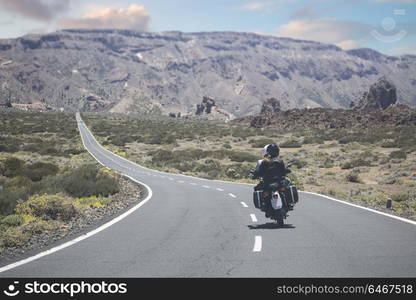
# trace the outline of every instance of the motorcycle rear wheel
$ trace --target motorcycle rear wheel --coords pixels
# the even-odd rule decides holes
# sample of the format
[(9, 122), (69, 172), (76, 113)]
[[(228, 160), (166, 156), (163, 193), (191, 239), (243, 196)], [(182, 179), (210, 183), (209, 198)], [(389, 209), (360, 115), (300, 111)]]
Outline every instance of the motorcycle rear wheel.
[(282, 209), (280, 209), (275, 212), (275, 217), (276, 223), (278, 227), (283, 227), (284, 225), (284, 218)]

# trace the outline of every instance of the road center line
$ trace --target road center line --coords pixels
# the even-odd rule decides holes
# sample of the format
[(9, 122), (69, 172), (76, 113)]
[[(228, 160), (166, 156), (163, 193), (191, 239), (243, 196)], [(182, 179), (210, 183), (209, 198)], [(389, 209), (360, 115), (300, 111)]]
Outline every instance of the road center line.
[(218, 188), (216, 188), (216, 190), (221, 191), (221, 192), (225, 190), (224, 189)]
[(255, 236), (255, 241), (253, 249), (253, 252), (260, 252), (262, 249), (262, 237), (260, 236)]
[(237, 198), (234, 194), (230, 193), (228, 195), (234, 198)]
[(247, 208), (249, 206), (244, 202), (239, 202), (241, 203), (243, 207)]
[(255, 214), (250, 214), (250, 216), (252, 220), (253, 223), (254, 221), (254, 223), (258, 221)]

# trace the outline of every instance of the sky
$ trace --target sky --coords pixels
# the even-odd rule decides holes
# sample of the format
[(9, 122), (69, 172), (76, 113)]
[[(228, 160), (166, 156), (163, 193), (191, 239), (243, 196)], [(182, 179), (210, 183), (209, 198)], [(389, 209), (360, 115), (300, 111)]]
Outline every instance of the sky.
[(389, 55), (416, 54), (416, 0), (253, 0), (177, 0), (173, 1), (163, 0), (6, 0), (0, 0), (0, 38), (13, 38), (33, 33), (45, 33), (68, 28), (114, 28), (156, 32), (173, 30), (187, 32), (216, 31), (240, 31), (317, 41), (336, 45), (344, 49), (371, 48)]

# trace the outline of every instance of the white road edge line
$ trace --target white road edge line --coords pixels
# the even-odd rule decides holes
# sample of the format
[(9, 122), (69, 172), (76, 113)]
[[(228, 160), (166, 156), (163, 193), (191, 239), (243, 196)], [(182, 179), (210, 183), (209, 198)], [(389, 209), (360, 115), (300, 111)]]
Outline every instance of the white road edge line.
[(255, 236), (255, 241), (253, 249), (253, 252), (261, 252), (262, 248), (262, 237), (260, 236)]
[(234, 194), (230, 193), (228, 195), (234, 198), (236, 198), (236, 196)]
[[(127, 211), (115, 218), (92, 231), (86, 233), (74, 239), (63, 244), (42, 252), (38, 254), (19, 261), (5, 266), (0, 268), (0, 273), (7, 271), (36, 260), (71, 246), (88, 238), (106, 229), (120, 221), (138, 209), (146, 203), (152, 198), (153, 192), (149, 186), (127, 175), (123, 174), (125, 176), (129, 178), (135, 182), (142, 185), (147, 189), (148, 193), (147, 197), (139, 203)], [(85, 149), (102, 165), (105, 166), (86, 148), (80, 129), (80, 133), (81, 139)]]
[(252, 222), (257, 223), (255, 222), (259, 222), (258, 221), (255, 214), (250, 214), (250, 216), (252, 220)]
[(334, 201), (347, 205), (365, 210), (381, 215), (389, 217), (395, 219), (414, 225), (416, 225), (416, 221), (414, 221), (404, 218), (389, 214), (379, 211), (369, 208), (358, 205), (348, 202), (340, 200), (324, 195), (319, 194), (317, 193), (301, 191), (304, 193), (314, 195), (328, 199)]
[(244, 202), (239, 202), (241, 203), (243, 207), (247, 208), (249, 206)]

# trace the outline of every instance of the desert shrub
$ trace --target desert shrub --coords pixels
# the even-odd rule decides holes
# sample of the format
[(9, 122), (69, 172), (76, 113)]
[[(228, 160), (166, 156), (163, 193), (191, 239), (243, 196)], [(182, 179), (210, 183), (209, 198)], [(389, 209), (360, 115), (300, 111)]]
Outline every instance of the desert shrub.
[(271, 139), (265, 138), (261, 138), (263, 139), (253, 139), (249, 141), (249, 144), (251, 144), (251, 147), (256, 148), (262, 148), (266, 145), (270, 144), (274, 144), (275, 142)]
[(293, 184), (297, 187), (298, 190), (302, 190), (304, 189), (304, 185), (302, 179), (298, 177), (295, 173), (291, 172), (293, 173), (288, 174), (287, 176), (292, 183)]
[(228, 143), (224, 143), (222, 146), (223, 148), (228, 149), (232, 149), (232, 146)]
[(46, 195), (39, 195), (33, 196), (26, 201), (19, 203), (16, 207), (16, 213), (24, 215), (32, 215), (41, 218), (45, 220), (60, 220), (67, 221), (74, 217), (77, 213), (76, 209), (72, 202), (72, 199), (62, 194), (50, 195), (44, 194)]
[(288, 140), (290, 141), (283, 142), (278, 145), (282, 148), (300, 148), (302, 147), (302, 143), (296, 140)]
[(30, 234), (23, 232), (22, 232), (21, 228), (17, 227), (10, 227), (0, 233), (0, 239), (3, 245), (7, 247), (20, 247), (24, 245), (30, 238)]
[(79, 198), (75, 200), (75, 205), (81, 207), (102, 207), (107, 205), (111, 203), (112, 199), (110, 198), (105, 198), (98, 196), (90, 196), (92, 197), (87, 197)]
[(0, 221), (0, 224), (8, 226), (19, 226), (23, 224), (24, 222), (24, 218), (21, 216), (16, 214), (12, 214), (7, 216)]
[(249, 178), (249, 173), (253, 167), (253, 166), (246, 164), (233, 164), (231, 165), (222, 167), (224, 168), (223, 173), (224, 173), (226, 177), (233, 179), (238, 179)]
[(0, 194), (0, 214), (7, 215), (13, 213), (13, 212), (18, 200), (26, 200), (31, 195), (32, 195), (34, 190), (33, 183), (29, 178), (25, 177), (18, 176), (10, 179), (3, 183), (3, 188)]
[(30, 234), (28, 235), (40, 234), (51, 230), (58, 226), (60, 222), (58, 221), (52, 221), (50, 220), (46, 221), (42, 219), (36, 218), (34, 217), (32, 220), (26, 223), (21, 226), (21, 230), (23, 234)]
[(230, 151), (229, 154), (231, 161), (240, 162), (256, 162), (258, 159), (258, 157), (252, 154), (244, 152), (234, 151)]
[(354, 172), (352, 172), (346, 175), (346, 179), (348, 182), (357, 183), (361, 183), (361, 181), (358, 174)]
[(401, 150), (397, 151), (394, 151), (390, 153), (389, 158), (392, 159), (406, 159), (407, 157), (407, 155), (405, 151)]
[(0, 135), (0, 152), (4, 152), (13, 153), (18, 151), (22, 142), (20, 141), (22, 140), (14, 138), (8, 137), (1, 137)]
[(351, 169), (356, 167), (365, 166), (371, 166), (371, 162), (363, 159), (361, 158), (359, 158), (345, 163), (340, 167), (343, 169)]
[(402, 202), (410, 200), (411, 201), (416, 201), (416, 193), (412, 193), (408, 192), (409, 193), (398, 194), (392, 195), (391, 198), (393, 201), (398, 202)]
[(325, 159), (325, 160), (321, 166), (320, 164), (320, 167), (325, 168), (332, 168), (334, 165), (334, 160), (333, 160), (329, 158)]
[(26, 177), (30, 178), (33, 181), (40, 181), (43, 177), (57, 174), (59, 170), (59, 168), (55, 165), (51, 163), (40, 162), (36, 162), (36, 163), (29, 165), (25, 166), (23, 173)]
[(299, 169), (304, 167), (307, 166), (307, 162), (303, 160), (299, 159), (295, 159), (291, 161), (292, 165), (292, 166), (296, 166)]
[(64, 191), (71, 196), (76, 197), (100, 196), (108, 196), (119, 192), (119, 187), (117, 182), (114, 178), (107, 174), (99, 174), (99, 169), (94, 165), (86, 165), (80, 167), (76, 169), (71, 170), (61, 175), (60, 183)]
[(306, 138), (305, 136), (302, 142), (304, 144), (324, 144), (325, 140), (322, 137), (318, 136), (307, 136)]
[(2, 175), (6, 176), (7, 177), (14, 177), (20, 175), (22, 175), (22, 170), (24, 166), (24, 161), (14, 157), (7, 157), (2, 163), (1, 167)]

